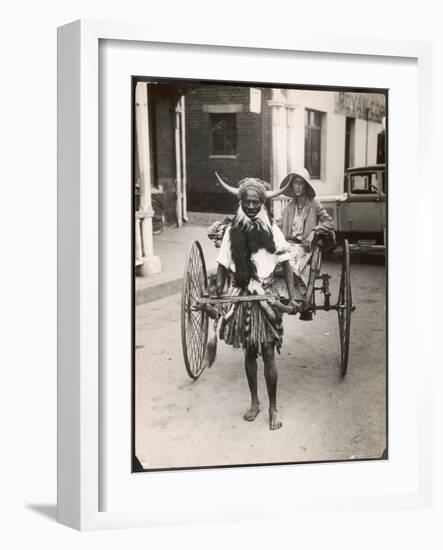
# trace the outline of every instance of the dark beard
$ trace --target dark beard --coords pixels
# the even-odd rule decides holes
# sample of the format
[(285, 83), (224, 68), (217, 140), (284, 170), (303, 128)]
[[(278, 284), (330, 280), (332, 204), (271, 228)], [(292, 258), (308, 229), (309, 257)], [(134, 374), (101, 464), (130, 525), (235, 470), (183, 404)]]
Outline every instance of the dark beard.
[(251, 256), (256, 253), (261, 249), (265, 249), (269, 252), (273, 254), (276, 250), (272, 232), (256, 221), (251, 222), (250, 226), (240, 223), (236, 223), (237, 218), (234, 218), (231, 228), (230, 234), (231, 246), (231, 254), (235, 266), (234, 281), (235, 286), (241, 288), (246, 289), (251, 279), (257, 279), (257, 270)]

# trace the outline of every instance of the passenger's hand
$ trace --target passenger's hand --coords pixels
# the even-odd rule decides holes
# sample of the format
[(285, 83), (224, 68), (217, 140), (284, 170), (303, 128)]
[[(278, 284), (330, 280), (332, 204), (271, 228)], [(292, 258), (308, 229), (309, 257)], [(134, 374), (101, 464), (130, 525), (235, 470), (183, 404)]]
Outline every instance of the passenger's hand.
[(310, 252), (312, 249), (312, 244), (315, 234), (315, 233), (313, 230), (304, 241), (303, 239), (303, 246), (306, 252)]

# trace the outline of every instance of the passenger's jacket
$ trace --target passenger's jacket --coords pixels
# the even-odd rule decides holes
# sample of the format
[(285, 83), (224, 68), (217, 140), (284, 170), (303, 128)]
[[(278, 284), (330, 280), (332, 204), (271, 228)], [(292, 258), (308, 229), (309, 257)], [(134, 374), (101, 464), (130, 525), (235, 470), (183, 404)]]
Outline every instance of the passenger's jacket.
[[(306, 198), (307, 203), (303, 213), (304, 220), (303, 239), (306, 239), (312, 230), (318, 230), (321, 232), (333, 234), (334, 230), (334, 221), (316, 197), (311, 200)], [(279, 220), (278, 224), (281, 228), (285, 238), (291, 236), (296, 204), (294, 198), (283, 211), (281, 220)]]

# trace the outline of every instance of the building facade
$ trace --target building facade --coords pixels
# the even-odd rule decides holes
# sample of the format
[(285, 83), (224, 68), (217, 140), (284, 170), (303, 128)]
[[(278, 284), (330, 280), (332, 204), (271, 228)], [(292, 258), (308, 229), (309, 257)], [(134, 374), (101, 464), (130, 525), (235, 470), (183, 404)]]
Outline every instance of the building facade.
[(344, 170), (349, 167), (366, 165), (384, 161), (384, 130), (383, 121), (386, 113), (385, 96), (381, 94), (337, 91), (254, 88), (224, 85), (198, 88), (186, 96), (187, 173), (188, 181), (188, 202), (190, 210), (223, 212), (232, 210), (232, 204), (215, 184), (214, 172), (218, 171), (227, 182), (234, 185), (242, 178), (248, 176), (260, 177), (276, 188), (286, 175), (302, 165), (310, 172), (313, 186), (319, 196), (342, 193)]
[[(299, 167), (306, 167), (310, 173), (313, 186), (320, 197), (339, 195), (343, 190), (345, 168), (384, 162), (386, 149), (384, 121), (386, 113), (386, 96), (380, 93), (363, 93), (346, 91), (302, 90), (160, 80), (155, 82), (144, 79), (134, 83), (134, 178), (136, 221), (135, 234), (136, 264), (142, 274), (159, 272), (161, 266), (153, 251), (153, 224), (159, 216), (167, 223), (181, 225), (188, 220), (187, 211), (231, 213), (237, 202), (216, 183), (216, 170), (226, 182), (235, 186), (244, 177), (257, 177), (269, 183), (273, 189), (277, 189), (285, 176)], [(274, 216), (279, 216), (284, 205), (284, 196), (273, 201)]]

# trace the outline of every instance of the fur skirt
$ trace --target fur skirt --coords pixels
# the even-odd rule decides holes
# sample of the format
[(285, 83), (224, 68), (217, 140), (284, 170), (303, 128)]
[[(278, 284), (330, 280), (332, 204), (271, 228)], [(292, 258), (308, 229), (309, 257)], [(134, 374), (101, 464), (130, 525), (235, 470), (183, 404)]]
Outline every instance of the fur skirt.
[[(235, 348), (241, 348), (250, 355), (261, 356), (261, 344), (274, 344), (279, 352), (282, 344), (283, 330), (282, 316), (279, 311), (273, 309), (274, 315), (272, 320), (258, 301), (252, 302), (245, 301), (236, 303), (228, 306), (221, 319), (220, 334), (220, 338)], [(240, 291), (238, 288), (230, 287), (229, 292), (232, 296), (244, 296), (258, 294), (245, 290)], [(276, 294), (274, 285), (272, 280), (272, 284), (266, 286), (261, 294)]]

